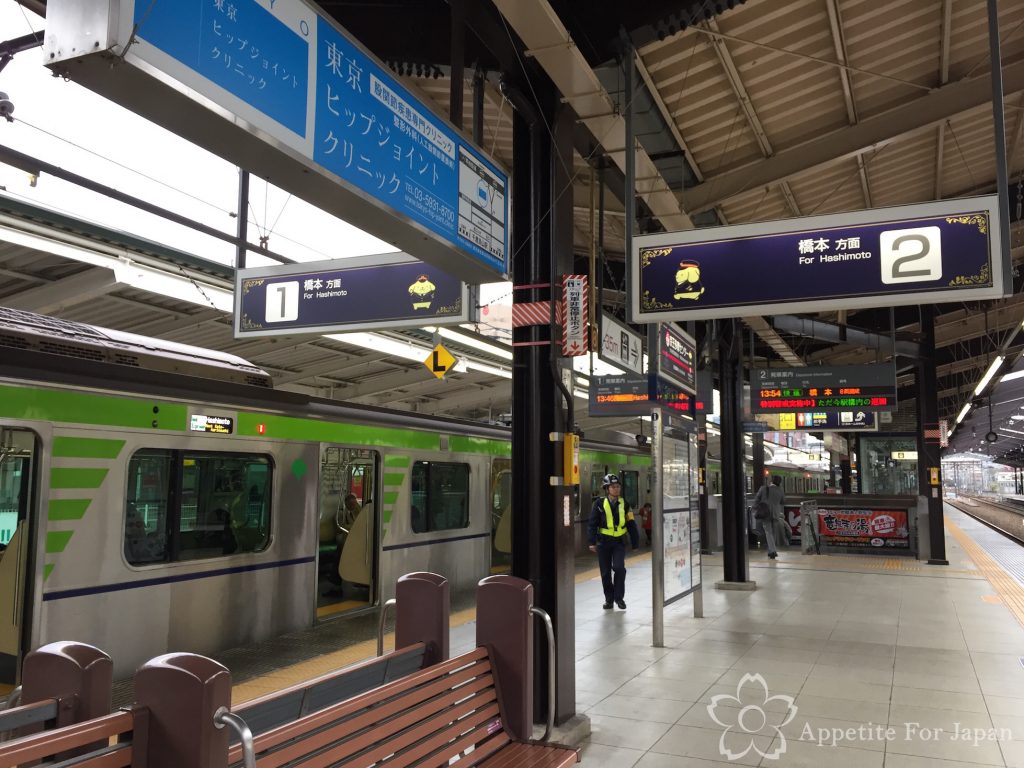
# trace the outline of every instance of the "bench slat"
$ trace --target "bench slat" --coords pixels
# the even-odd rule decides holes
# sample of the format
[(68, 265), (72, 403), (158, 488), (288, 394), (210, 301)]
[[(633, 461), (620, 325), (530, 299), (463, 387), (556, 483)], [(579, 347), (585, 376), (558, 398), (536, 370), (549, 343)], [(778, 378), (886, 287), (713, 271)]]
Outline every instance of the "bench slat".
[(131, 743), (126, 743), (109, 747), (101, 751), (70, 759), (50, 766), (50, 768), (131, 768), (133, 757), (133, 749)]
[[(579, 756), (578, 751), (573, 749), (532, 743), (515, 742), (510, 744), (494, 757), (480, 762), (471, 760), (465, 766), (479, 766), (479, 768), (567, 768), (579, 762)], [(474, 758), (476, 753), (474, 752), (467, 758)]]
[[(473, 705), (466, 705), (443, 713), (399, 734), (367, 753), (362, 753), (343, 762), (335, 762), (332, 754), (325, 755), (326, 759), (300, 764), (303, 768), (328, 768), (334, 766), (338, 768), (361, 768), (374, 763), (389, 755), (401, 752), (421, 740), (438, 733), (442, 728), (450, 740), (464, 731), (474, 728), (498, 716), (498, 706), (495, 702), (479, 710)], [(449, 720), (454, 717), (462, 717), (461, 721), (449, 725)]]
[(100, 741), (108, 741), (111, 737), (132, 731), (133, 715), (128, 712), (118, 712), (78, 724), (29, 736), (9, 742), (0, 745), (0, 768), (14, 768), (25, 763), (41, 759)]
[[(432, 745), (429, 756), (425, 751), (423, 759), (414, 763), (410, 762), (395, 764), (405, 766), (414, 765), (424, 768), (441, 768), (448, 765), (451, 757), (474, 746), (474, 750), (471, 754), (479, 759), (499, 751), (509, 743), (510, 739), (505, 731), (500, 730), (489, 736), (488, 731), (488, 723), (474, 729), (453, 742), (449, 743), (449, 739), (439, 739), (431, 740)], [(470, 764), (459, 761), (460, 766)]]
[[(332, 756), (340, 760), (368, 748), (440, 711), (449, 709), (453, 703), (471, 693), (468, 685), (440, 697), (436, 694), (448, 690), (446, 686), (431, 685), (425, 695), (413, 699), (409, 696), (390, 702), (318, 732), (309, 734), (285, 748), (266, 757), (260, 763), (261, 768), (278, 768), (302, 757), (317, 753), (333, 743), (339, 743), (330, 751)], [(477, 686), (484, 689), (482, 693), (476, 693), (474, 699), (480, 707), (496, 699), (492, 685), (489, 690), (482, 679)]]
[(477, 696), (454, 709), (448, 709), (433, 718), (421, 722), (408, 730), (392, 735), (390, 739), (380, 741), (380, 748), (373, 752), (358, 756), (357, 761), (362, 762), (369, 758), (379, 758), (396, 753), (386, 764), (400, 768), (406, 766), (419, 765), (421, 760), (437, 750), (446, 743), (458, 738), (468, 731), (477, 732), (484, 723), (498, 717), (498, 701), (493, 689)]
[[(295, 722), (280, 726), (257, 737), (255, 744), (257, 755), (320, 728), (329, 727), (334, 723), (374, 705), (383, 706), (379, 702), (392, 697), (397, 701), (407, 696), (414, 700), (421, 701), (461, 682), (467, 682), (479, 676), (489, 668), (489, 662), (481, 663), (479, 658), (486, 653), (469, 655), (431, 667), (421, 672), (407, 677), (328, 708)], [(230, 762), (241, 760), (241, 748), (237, 745), (229, 751)]]

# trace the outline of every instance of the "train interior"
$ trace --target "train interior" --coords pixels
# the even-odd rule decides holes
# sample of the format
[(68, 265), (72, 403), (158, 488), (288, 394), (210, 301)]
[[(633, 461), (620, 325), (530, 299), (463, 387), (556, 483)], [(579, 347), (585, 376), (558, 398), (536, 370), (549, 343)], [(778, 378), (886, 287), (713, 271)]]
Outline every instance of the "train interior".
[(324, 447), (321, 454), (317, 596), (317, 616), (321, 619), (334, 617), (373, 605), (379, 565), (377, 541), (377, 506), (380, 494), (376, 493), (380, 462), (379, 452), (362, 449), (335, 447)]
[(0, 617), (0, 693), (9, 693), (15, 683), (18, 663), (24, 641), (23, 632), (24, 596), (30, 593), (27, 585), (32, 539), (30, 511), (33, 505), (34, 475), (37, 471), (38, 442), (34, 433), (25, 429), (0, 427)]

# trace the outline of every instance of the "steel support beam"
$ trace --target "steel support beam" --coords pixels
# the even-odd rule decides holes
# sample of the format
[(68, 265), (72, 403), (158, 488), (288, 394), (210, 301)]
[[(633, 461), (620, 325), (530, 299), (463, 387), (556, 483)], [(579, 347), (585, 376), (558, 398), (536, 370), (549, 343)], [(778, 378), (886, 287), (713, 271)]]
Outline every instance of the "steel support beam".
[(930, 555), (929, 564), (948, 565), (945, 548), (945, 531), (943, 521), (943, 498), (941, 482), (941, 453), (937, 434), (938, 424), (938, 410), (936, 368), (934, 355), (935, 345), (935, 305), (925, 303), (921, 308), (921, 352), (918, 360), (917, 375), (919, 397), (916, 402), (919, 459), (918, 464), (919, 494), (926, 497), (928, 510), (928, 529), (930, 545)]
[(94, 267), (64, 278), (44, 285), (28, 289), (3, 299), (3, 304), (9, 308), (45, 314), (58, 314), (64, 310), (108, 293), (117, 288), (118, 284), (114, 271), (104, 267)]
[(744, 442), (742, 430), (742, 364), (741, 359), (742, 334), (735, 319), (717, 321), (719, 332), (718, 344), (721, 415), (720, 435), (721, 457), (722, 515), (724, 546), (724, 581), (728, 583), (748, 583), (746, 522), (745, 515)]
[[(989, 75), (985, 75), (960, 80), (852, 126), (834, 131), (780, 151), (768, 159), (757, 161), (717, 176), (706, 178), (704, 182), (680, 193), (683, 208), (692, 214), (710, 209), (744, 192), (777, 184), (806, 171), (823, 167), (867, 151), (873, 151), (893, 142), (940, 124), (948, 118), (988, 104), (992, 98), (992, 86)], [(1016, 93), (1024, 90), (1024, 60), (1003, 67), (1004, 93)]]

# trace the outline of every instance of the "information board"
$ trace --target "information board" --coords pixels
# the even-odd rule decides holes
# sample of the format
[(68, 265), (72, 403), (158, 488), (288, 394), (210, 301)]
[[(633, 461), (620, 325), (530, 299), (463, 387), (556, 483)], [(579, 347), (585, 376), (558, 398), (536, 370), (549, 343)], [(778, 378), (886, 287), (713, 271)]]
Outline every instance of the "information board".
[[(661, 476), (663, 537), (664, 601), (666, 605), (688, 594), (701, 584), (700, 538), (696, 435), (688, 431), (688, 425), (677, 423), (676, 429), (665, 429), (662, 438)], [(672, 418), (668, 417), (666, 426)]]
[(758, 223), (635, 236), (631, 264), (631, 321), (637, 323), (724, 318), (743, 315), (829, 311), (840, 309), (999, 298), (1013, 289), (1004, 283), (1008, 255), (1000, 252), (998, 197), (992, 195), (923, 204)]
[(624, 368), (638, 374), (644, 374), (644, 364), (642, 351), (643, 343), (641, 336), (607, 314), (603, 314), (601, 322), (601, 341), (599, 353), (599, 357), (609, 364)]
[(473, 283), (508, 274), (509, 176), (423, 99), (401, 84), (387, 68), (313, 5), (303, 0), (201, 0), (78, 0), (52, 4), (48, 10), (47, 65), (236, 163), (365, 230)]
[(665, 323), (659, 329), (659, 342), (656, 359), (658, 376), (691, 394), (696, 394), (696, 345), (693, 337), (672, 323)]
[(471, 298), (474, 290), (461, 281), (437, 268), (412, 259), (406, 254), (385, 254), (376, 256), (237, 270), (235, 289), (235, 337), (240, 338), (305, 333), (319, 333), (430, 325), (451, 325), (470, 321), (475, 303)]
[(867, 410), (847, 411), (820, 411), (763, 413), (758, 414), (758, 423), (762, 424), (767, 431), (811, 431), (818, 432), (841, 431), (875, 431), (879, 428), (875, 412)]
[(896, 409), (896, 381), (895, 368), (889, 364), (785, 368), (752, 368), (751, 413), (849, 411), (887, 411)]

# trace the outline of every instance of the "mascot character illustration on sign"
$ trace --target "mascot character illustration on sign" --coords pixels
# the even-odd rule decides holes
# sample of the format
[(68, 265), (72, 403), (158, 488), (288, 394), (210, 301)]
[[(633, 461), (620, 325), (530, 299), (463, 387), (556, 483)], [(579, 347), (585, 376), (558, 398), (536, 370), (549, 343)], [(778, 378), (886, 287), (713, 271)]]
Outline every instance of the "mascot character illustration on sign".
[(701, 283), (701, 271), (698, 261), (681, 261), (680, 267), (675, 276), (675, 290), (673, 297), (678, 300), (683, 299), (696, 300), (700, 298), (705, 289)]
[(413, 308), (414, 310), (425, 309), (430, 309), (436, 290), (436, 286), (429, 279), (426, 275), (420, 275), (418, 279), (408, 289)]

